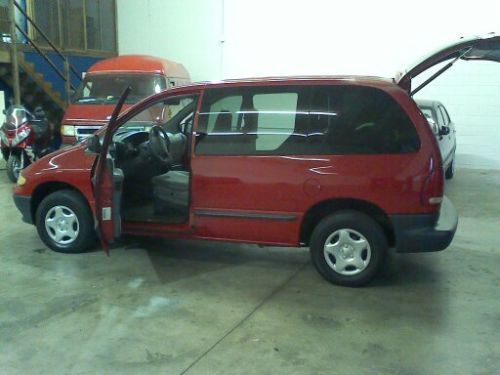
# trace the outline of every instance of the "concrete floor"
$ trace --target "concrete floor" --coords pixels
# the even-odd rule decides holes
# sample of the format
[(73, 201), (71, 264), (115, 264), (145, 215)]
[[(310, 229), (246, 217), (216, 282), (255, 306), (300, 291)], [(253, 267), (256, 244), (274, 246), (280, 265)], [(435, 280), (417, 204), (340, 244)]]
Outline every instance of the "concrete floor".
[(313, 268), (307, 250), (270, 248), (203, 242), (130, 238), (108, 258), (99, 251), (78, 255), (63, 255), (47, 250), (39, 240), (34, 227), (23, 223), (11, 200), (10, 189), (4, 170), (0, 173), (0, 373), (46, 373), (55, 374), (130, 373), (199, 374), (216, 373), (249, 374), (283, 373), (290, 374), (499, 374), (500, 367), (500, 172), (461, 169), (447, 187), (447, 192), (460, 212), (459, 230), (450, 248), (440, 253), (390, 256), (382, 276), (368, 288), (354, 289), (333, 286), (322, 279)]

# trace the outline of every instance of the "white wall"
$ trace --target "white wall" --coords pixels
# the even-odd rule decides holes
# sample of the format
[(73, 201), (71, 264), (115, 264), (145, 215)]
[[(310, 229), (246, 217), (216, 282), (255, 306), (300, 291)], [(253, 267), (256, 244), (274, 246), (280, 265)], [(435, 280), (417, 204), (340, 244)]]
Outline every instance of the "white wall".
[(117, 0), (118, 49), (120, 54), (147, 54), (171, 59), (184, 64), (190, 73), (194, 81), (219, 79), (222, 75), (221, 68), (221, 38), (223, 25), (222, 20), (222, 0)]
[[(196, 80), (211, 80), (225, 78), (274, 75), (358, 74), (391, 76), (421, 56), (462, 35), (480, 34), (499, 30), (500, 2), (480, 0), (462, 7), (455, 1), (422, 0), (418, 1), (366, 1), (358, 0), (340, 1), (318, 0), (299, 1), (273, 0), (150, 0), (144, 1), (118, 0), (118, 33), (120, 53), (147, 53), (171, 58), (183, 62)], [(418, 96), (442, 100), (457, 125), (458, 145), (458, 166), (500, 168), (500, 152), (495, 152), (500, 136), (500, 64), (470, 64), (460, 64), (421, 92)]]

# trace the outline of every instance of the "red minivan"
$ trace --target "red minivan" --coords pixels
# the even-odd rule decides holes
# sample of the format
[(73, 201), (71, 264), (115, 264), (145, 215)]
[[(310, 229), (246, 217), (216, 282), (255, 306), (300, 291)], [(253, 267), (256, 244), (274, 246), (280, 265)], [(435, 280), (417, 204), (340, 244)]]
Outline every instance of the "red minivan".
[(124, 108), (127, 108), (141, 100), (153, 94), (169, 88), (190, 83), (190, 77), (183, 65), (173, 61), (148, 55), (123, 55), (99, 61), (90, 67), (65, 112), (61, 126), (62, 144), (70, 145), (93, 134), (104, 125), (108, 123), (111, 114), (123, 90), (129, 85), (133, 90), (127, 99)]
[[(43, 242), (55, 251), (74, 253), (84, 251), (93, 245), (97, 232), (105, 249), (122, 234), (230, 241), (276, 246), (310, 246), (313, 262), (320, 274), (333, 283), (350, 286), (361, 285), (372, 279), (381, 265), (387, 249), (393, 247), (399, 252), (439, 251), (449, 246), (456, 230), (458, 218), (452, 203), (443, 195), (443, 173), (441, 156), (434, 136), (425, 117), (411, 98), (411, 78), (433, 63), (455, 58), (500, 60), (500, 42), (498, 36), (463, 40), (427, 59), (396, 80), (362, 77), (270, 78), (196, 84), (167, 90), (147, 98), (116, 118), (129, 90), (122, 95), (107, 128), (77, 145), (51, 154), (24, 170), (15, 189), (14, 199), (26, 222), (35, 224)], [(143, 113), (149, 111), (164, 114), (152, 122)]]

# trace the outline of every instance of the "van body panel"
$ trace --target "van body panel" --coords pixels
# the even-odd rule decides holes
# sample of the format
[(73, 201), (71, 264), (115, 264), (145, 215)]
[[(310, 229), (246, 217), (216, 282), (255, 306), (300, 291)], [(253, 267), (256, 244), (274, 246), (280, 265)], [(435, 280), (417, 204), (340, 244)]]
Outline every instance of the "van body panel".
[[(188, 157), (191, 176), (189, 218), (186, 224), (169, 224), (123, 221), (123, 232), (132, 234), (171, 237), (194, 238), (289, 246), (300, 246), (300, 235), (305, 215), (316, 205), (335, 200), (353, 200), (366, 202), (376, 207), (388, 217), (400, 217), (404, 215), (427, 215), (426, 224), (431, 232), (434, 227), (429, 221), (435, 222), (439, 216), (440, 204), (422, 204), (421, 195), (430, 173), (441, 166), (442, 161), (435, 138), (425, 118), (415, 103), (402, 88), (388, 80), (365, 77), (300, 77), (296, 78), (276, 78), (198, 84), (170, 89), (147, 98), (122, 113), (117, 123), (124, 122), (152, 104), (176, 95), (199, 95), (199, 105), (196, 109)], [(200, 114), (209, 91), (219, 89), (246, 89), (250, 87), (280, 88), (284, 86), (302, 86), (306, 89), (325, 86), (371, 87), (382, 91), (391, 97), (410, 119), (420, 141), (418, 151), (389, 154), (231, 155), (204, 155), (196, 153), (196, 136), (200, 129)], [(90, 177), (96, 156), (85, 153), (86, 141), (78, 145), (48, 156), (26, 169), (27, 185), (16, 187), (15, 196), (31, 196), (38, 185), (52, 181), (59, 181), (79, 188), (95, 214), (95, 203)], [(447, 240), (453, 237), (456, 226), (446, 232)], [(408, 235), (403, 235), (404, 242), (409, 243)], [(75, 112), (67, 111), (76, 120)], [(91, 115), (83, 113), (82, 120)], [(401, 228), (408, 229), (405, 223)]]

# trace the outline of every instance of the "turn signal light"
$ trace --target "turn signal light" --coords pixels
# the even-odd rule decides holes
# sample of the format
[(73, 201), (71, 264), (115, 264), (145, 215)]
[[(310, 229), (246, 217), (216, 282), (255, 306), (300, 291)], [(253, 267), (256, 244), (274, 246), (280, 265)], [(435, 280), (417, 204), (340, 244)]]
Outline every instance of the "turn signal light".
[(17, 185), (21, 186), (25, 185), (26, 181), (26, 178), (21, 174), (19, 174), (17, 181)]

